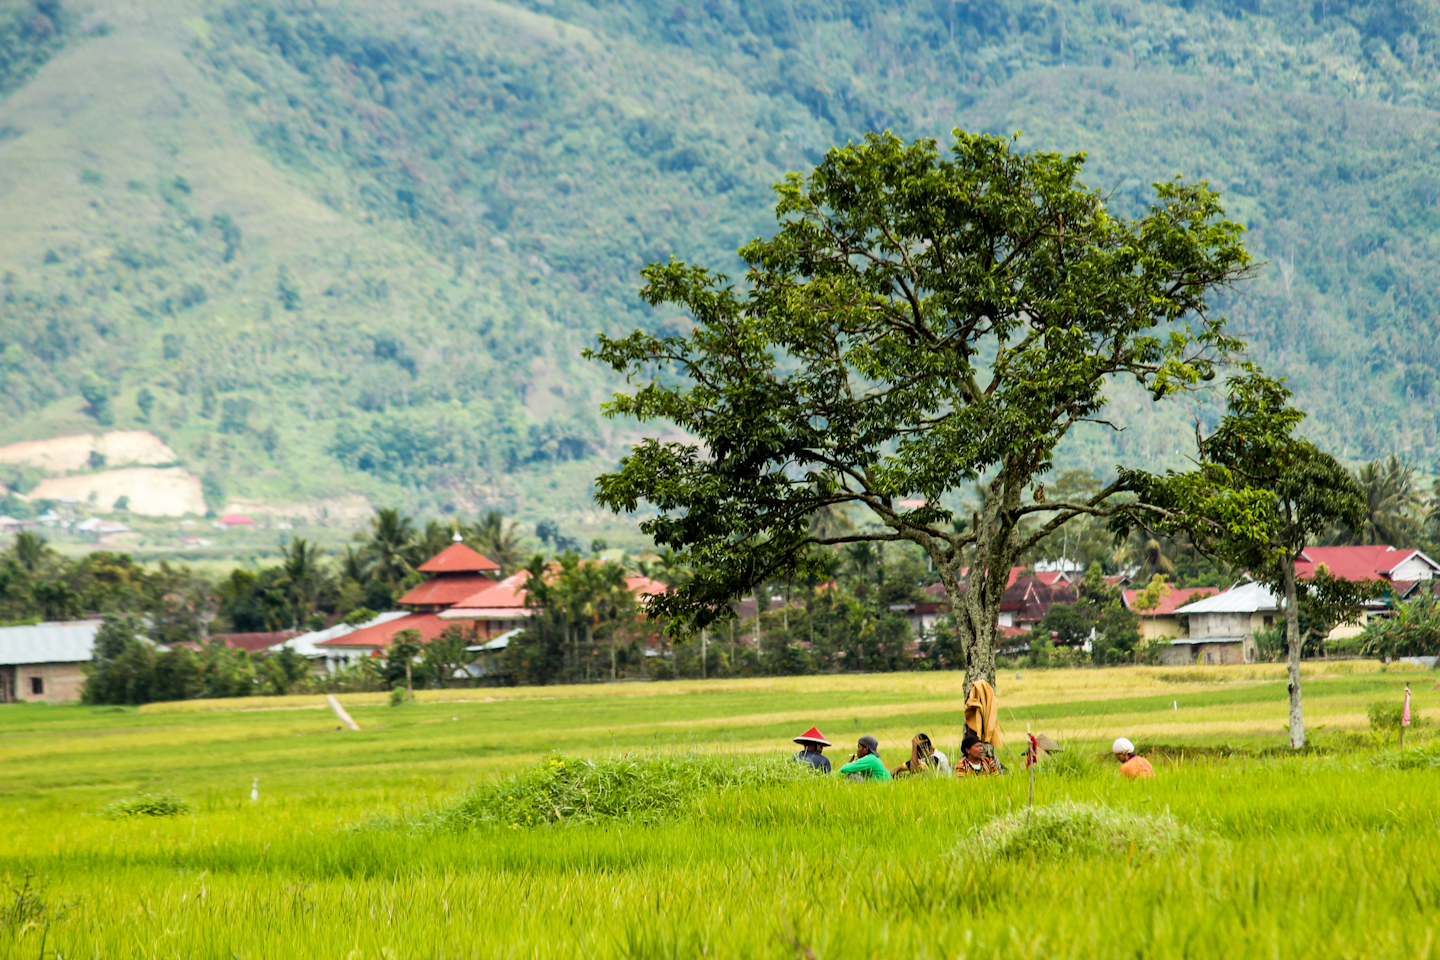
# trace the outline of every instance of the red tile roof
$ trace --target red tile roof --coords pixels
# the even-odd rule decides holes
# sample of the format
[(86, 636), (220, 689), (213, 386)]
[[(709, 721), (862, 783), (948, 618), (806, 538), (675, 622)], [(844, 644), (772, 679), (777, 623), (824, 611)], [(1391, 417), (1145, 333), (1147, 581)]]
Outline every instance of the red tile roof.
[(1159, 616), (1174, 615), (1177, 608), (1189, 603), (1220, 592), (1218, 588), (1210, 587), (1200, 587), (1198, 588), (1172, 588), (1169, 594), (1161, 598), (1156, 608), (1152, 610), (1140, 611), (1134, 608), (1134, 599), (1140, 590), (1126, 590), (1121, 593), (1126, 608), (1144, 616)]
[(529, 571), (521, 571), (497, 582), (493, 582), (452, 603), (452, 608), (524, 608), (526, 593), (524, 586), (529, 580)]
[(1386, 545), (1356, 545), (1332, 547), (1308, 547), (1296, 564), (1296, 575), (1303, 578), (1313, 576), (1317, 566), (1323, 563), (1334, 577), (1352, 581), (1361, 581), (1369, 579), (1392, 579), (1394, 570), (1403, 563), (1418, 554), (1427, 566), (1440, 570), (1428, 557), (1416, 550), (1399, 549)]
[(316, 647), (340, 647), (353, 648), (358, 647), (382, 650), (389, 646), (395, 634), (402, 630), (413, 629), (419, 631), (422, 642), (428, 642), (436, 638), (446, 628), (453, 624), (440, 620), (437, 613), (413, 613), (354, 631), (343, 636), (318, 642)]
[(456, 542), (415, 569), (427, 573), (471, 573), (483, 571), (498, 571), (500, 568), (498, 564), (461, 543)]
[[(492, 611), (524, 608), (527, 594), (525, 586), (529, 578), (529, 571), (521, 571), (498, 582), (492, 582), (487, 586), (453, 603), (452, 610), (481, 610)], [(631, 591), (641, 597), (665, 592), (669, 589), (665, 584), (642, 576), (626, 577), (626, 583)]]
[(481, 574), (462, 573), (436, 576), (419, 585), (397, 600), (398, 604), (416, 606), (450, 606), (495, 585), (496, 581)]
[[(289, 630), (270, 632), (250, 632), (215, 634), (204, 639), (201, 643), (208, 643), (219, 640), (227, 647), (253, 653), (264, 650), (269, 647), (299, 635), (299, 631)], [(190, 642), (179, 642), (171, 646), (186, 646), (197, 650), (201, 644)]]
[(1058, 603), (1073, 604), (1077, 598), (1075, 588), (1067, 583), (1045, 583), (1035, 576), (1018, 577), (1004, 593), (1000, 606), (1000, 611), (1010, 611), (1016, 614), (1015, 620), (1019, 622), (1038, 622), (1052, 606)]

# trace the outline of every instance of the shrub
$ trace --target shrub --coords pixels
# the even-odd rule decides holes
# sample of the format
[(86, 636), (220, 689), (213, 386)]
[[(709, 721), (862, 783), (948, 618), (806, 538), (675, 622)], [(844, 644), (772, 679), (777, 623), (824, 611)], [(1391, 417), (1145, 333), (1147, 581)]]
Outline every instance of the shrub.
[(1024, 810), (993, 819), (960, 844), (959, 852), (963, 859), (1058, 860), (1068, 857), (1094, 857), (1121, 855), (1128, 858), (1153, 857), (1192, 847), (1198, 843), (1200, 835), (1168, 814), (1138, 814), (1090, 804), (1065, 802), (1033, 809), (1028, 819)]
[[(1377, 702), (1369, 705), (1367, 712), (1371, 729), (1376, 732), (1398, 730), (1401, 724), (1403, 708), (1400, 703)], [(1412, 712), (1412, 723), (1414, 717)]]
[(591, 761), (556, 753), (527, 770), (474, 788), (451, 807), (432, 818), (437, 825), (460, 830), (488, 824), (513, 826), (610, 821), (653, 823), (673, 819), (685, 805), (707, 792), (752, 785), (769, 785), (814, 778), (813, 771), (787, 759), (735, 762), (698, 753), (614, 756)]
[(168, 817), (186, 815), (193, 811), (190, 804), (181, 798), (172, 794), (154, 795), (143, 793), (136, 796), (115, 801), (103, 808), (101, 812), (104, 816), (115, 819), (135, 816)]

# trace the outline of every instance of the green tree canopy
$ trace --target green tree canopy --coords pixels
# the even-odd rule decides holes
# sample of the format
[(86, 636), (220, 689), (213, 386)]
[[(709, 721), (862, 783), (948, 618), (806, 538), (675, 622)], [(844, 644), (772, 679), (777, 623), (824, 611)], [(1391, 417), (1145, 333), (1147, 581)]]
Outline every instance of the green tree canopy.
[(1331, 623), (1357, 620), (1363, 600), (1374, 593), (1373, 586), (1348, 582), (1323, 572), (1303, 582), (1297, 581), (1296, 562), (1308, 544), (1335, 525), (1358, 527), (1366, 517), (1366, 497), (1350, 474), (1334, 458), (1293, 433), (1305, 417), (1289, 403), (1291, 394), (1282, 381), (1267, 377), (1252, 364), (1244, 364), (1242, 372), (1228, 379), (1227, 412), (1212, 435), (1199, 439), (1199, 462), (1195, 470), (1158, 477), (1137, 471), (1122, 471), (1121, 481), (1141, 496), (1130, 512), (1117, 516), (1117, 528), (1126, 533), (1136, 524), (1190, 536), (1197, 545), (1240, 570), (1245, 570), (1282, 595), (1288, 643), (1291, 707), (1290, 728), (1292, 747), (1305, 746), (1299, 663), (1304, 638), (1299, 627), (1299, 598), (1308, 597), (1318, 616)]
[[(1237, 224), (1224, 220), (1217, 194), (1205, 184), (1161, 183), (1145, 215), (1131, 221), (1110, 214), (1102, 197), (1079, 182), (1084, 156), (1019, 151), (1011, 139), (958, 132), (947, 155), (931, 139), (907, 143), (887, 133), (830, 151), (810, 175), (792, 174), (777, 186), (779, 231), (740, 250), (749, 268), (746, 290), (705, 268), (674, 261), (645, 268), (644, 300), (683, 307), (696, 321), (688, 335), (603, 337), (590, 355), (641, 384), (605, 406), (606, 415), (675, 423), (692, 441), (643, 440), (614, 472), (597, 478), (597, 500), (618, 511), (635, 511), (643, 499), (659, 512), (641, 526), (660, 545), (681, 551), (697, 576), (654, 604), (660, 614), (699, 626), (728, 613), (727, 602), (757, 583), (816, 570), (815, 546), (906, 539), (926, 550), (948, 591), (969, 679), (994, 680), (994, 637), (1009, 568), (1023, 552), (1077, 516), (1106, 514), (1121, 486), (1115, 483), (1075, 500), (1046, 500), (1041, 485), (1057, 445), (1078, 424), (1103, 418), (1108, 380), (1130, 378), (1158, 399), (1213, 377), (1215, 361), (1239, 346), (1207, 304), (1210, 293), (1244, 275), (1250, 262)], [(820, 535), (810, 521), (822, 509), (849, 505), (867, 509), (878, 527)], [(957, 518), (947, 503), (961, 487), (980, 481), (981, 509)]]

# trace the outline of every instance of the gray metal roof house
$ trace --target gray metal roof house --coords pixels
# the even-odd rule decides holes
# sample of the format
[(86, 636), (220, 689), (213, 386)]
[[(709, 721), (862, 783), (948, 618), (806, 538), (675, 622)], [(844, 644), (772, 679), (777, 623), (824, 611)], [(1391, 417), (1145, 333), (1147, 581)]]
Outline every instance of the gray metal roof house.
[(0, 628), (0, 703), (35, 701), (61, 703), (79, 701), (85, 680), (81, 665), (92, 659), (96, 635), (103, 622), (99, 620), (53, 622)]

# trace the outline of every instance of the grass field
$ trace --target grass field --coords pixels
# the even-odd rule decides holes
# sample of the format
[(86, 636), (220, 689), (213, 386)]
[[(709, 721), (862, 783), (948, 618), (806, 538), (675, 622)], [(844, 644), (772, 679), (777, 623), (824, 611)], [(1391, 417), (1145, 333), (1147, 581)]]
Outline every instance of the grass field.
[[(960, 677), (947, 673), (428, 692), (415, 704), (392, 709), (376, 694), (344, 698), (363, 731), (343, 733), (316, 697), (152, 705), (135, 710), (20, 705), (0, 707), (0, 881), (0, 958), (537, 957), (1440, 957), (1440, 755), (1426, 725), (1412, 731), (1403, 752), (1368, 736), (1366, 706), (1397, 700), (1407, 678), (1422, 717), (1440, 708), (1435, 674), (1346, 662), (1307, 665), (1306, 702), (1318, 749), (1302, 757), (1283, 755), (1286, 692), (1279, 667), (1041, 671), (1002, 675), (1000, 691), (1012, 775), (999, 780), (850, 784), (831, 777), (698, 794), (662, 821), (435, 829), (425, 814), (449, 808), (474, 785), (533, 766), (556, 750), (575, 757), (702, 751), (742, 765), (790, 752), (789, 738), (814, 722), (839, 746), (873, 732), (892, 766), (915, 731), (924, 729), (952, 756), (958, 747)], [(1036, 806), (1048, 810), (1067, 800), (1140, 816), (1172, 815), (1185, 833), (1177, 848), (1156, 854), (1141, 843), (1105, 851), (996, 856), (969, 843), (979, 828), (1024, 807), (1026, 783), (1010, 753), (1028, 724), (1067, 742), (1068, 751), (1036, 778)], [(1120, 733), (1151, 746), (1157, 781), (1121, 782), (1102, 749)], [(193, 812), (169, 818), (104, 816), (107, 804), (142, 793), (179, 795)]]

